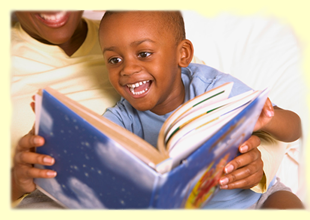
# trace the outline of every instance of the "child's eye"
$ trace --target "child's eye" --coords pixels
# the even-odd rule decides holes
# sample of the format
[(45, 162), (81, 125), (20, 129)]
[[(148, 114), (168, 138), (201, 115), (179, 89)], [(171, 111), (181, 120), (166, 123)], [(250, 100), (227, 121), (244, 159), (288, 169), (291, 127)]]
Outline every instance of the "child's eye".
[(122, 61), (121, 58), (115, 57), (110, 59), (109, 58), (108, 63), (115, 64), (116, 64)]
[(144, 58), (149, 56), (153, 53), (149, 52), (142, 52), (138, 54), (138, 56)]

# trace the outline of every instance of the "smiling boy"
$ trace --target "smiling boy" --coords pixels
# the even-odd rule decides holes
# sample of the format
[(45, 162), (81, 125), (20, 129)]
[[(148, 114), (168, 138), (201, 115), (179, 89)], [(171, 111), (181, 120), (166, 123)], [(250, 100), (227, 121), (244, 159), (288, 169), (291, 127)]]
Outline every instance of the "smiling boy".
[[(104, 24), (108, 22), (103, 22), (101, 30), (104, 30), (104, 35), (100, 35), (100, 41), (105, 43), (103, 45), (103, 53), (106, 58), (106, 62), (108, 66), (110, 81), (120, 94), (132, 104), (137, 109), (141, 111), (150, 110), (155, 113), (161, 115), (168, 113), (183, 103), (185, 93), (181, 78), (176, 76), (180, 75), (180, 65), (185, 68), (191, 60), (193, 48), (191, 43), (186, 40), (180, 45), (170, 42), (179, 42), (185, 38), (184, 34), (180, 33), (175, 36), (170, 34), (166, 27), (157, 22), (157, 16), (165, 16), (169, 19), (169, 14), (150, 16), (143, 14), (139, 17), (129, 17), (133, 25), (128, 25), (128, 22), (117, 22), (119, 33), (115, 33), (115, 30), (109, 31), (110, 28)], [(180, 64), (176, 55), (178, 50), (185, 56)], [(167, 28), (175, 28), (174, 32), (181, 32), (172, 25)], [(117, 45), (117, 47), (108, 47), (104, 45)], [(120, 13), (118, 16), (122, 17), (128, 15)], [(143, 28), (145, 23), (148, 24), (147, 28)], [(135, 62), (143, 63), (143, 67)], [(159, 29), (162, 33), (157, 33)], [(122, 50), (126, 48), (126, 53)], [(109, 13), (106, 18), (109, 19)], [(126, 56), (126, 60), (122, 58)]]
[[(100, 43), (108, 71), (111, 83), (117, 91), (123, 97), (114, 108), (110, 108), (105, 112), (104, 116), (131, 131), (155, 146), (160, 128), (173, 111), (185, 102), (201, 94), (226, 82), (235, 82), (230, 96), (234, 96), (251, 89), (237, 79), (207, 66), (196, 64), (190, 64), (193, 56), (193, 44), (185, 38), (184, 23), (180, 12), (107, 12), (102, 19), (99, 32)], [(271, 106), (270, 102), (266, 102), (266, 106), (257, 124), (256, 129), (260, 129), (271, 134), (276, 138), (283, 141), (293, 141), (300, 137), (301, 130), (299, 117), (295, 113)], [(247, 189), (236, 189), (232, 190), (222, 190), (207, 204), (207, 208), (248, 208), (256, 204), (261, 195)]]

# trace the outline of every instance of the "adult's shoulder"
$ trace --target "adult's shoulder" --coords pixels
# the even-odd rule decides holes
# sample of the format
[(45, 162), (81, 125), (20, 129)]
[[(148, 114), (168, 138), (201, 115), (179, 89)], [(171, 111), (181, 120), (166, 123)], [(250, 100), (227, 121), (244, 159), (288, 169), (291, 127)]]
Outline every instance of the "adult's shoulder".
[(88, 27), (93, 27), (97, 29), (98, 30), (99, 29), (100, 21), (101, 20), (95, 20), (84, 17), (83, 18), (86, 23), (87, 23)]
[(12, 45), (16, 42), (22, 41), (23, 39), (22, 34), (23, 36), (23, 31), (19, 22), (16, 22), (11, 28), (11, 45)]

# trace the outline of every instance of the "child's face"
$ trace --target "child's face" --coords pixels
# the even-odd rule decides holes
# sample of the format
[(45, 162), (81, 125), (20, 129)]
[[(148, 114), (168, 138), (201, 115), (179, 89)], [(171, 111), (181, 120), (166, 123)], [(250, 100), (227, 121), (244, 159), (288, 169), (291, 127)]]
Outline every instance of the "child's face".
[(58, 45), (67, 42), (73, 35), (81, 21), (83, 11), (75, 11), (73, 12), (63, 11), (17, 11), (15, 13), (24, 30), (32, 37), (43, 43), (49, 43)]
[(174, 35), (168, 31), (163, 29), (161, 23), (164, 20), (155, 12), (128, 12), (126, 13), (119, 13), (113, 14), (105, 18), (101, 25), (99, 35), (101, 47), (103, 51), (104, 59), (109, 72), (109, 78), (112, 84), (115, 88), (124, 98), (130, 102), (133, 107), (141, 111), (150, 110), (157, 114), (165, 114), (173, 110), (183, 103), (184, 97), (184, 87), (181, 78), (181, 69), (178, 64), (180, 47), (176, 44)]

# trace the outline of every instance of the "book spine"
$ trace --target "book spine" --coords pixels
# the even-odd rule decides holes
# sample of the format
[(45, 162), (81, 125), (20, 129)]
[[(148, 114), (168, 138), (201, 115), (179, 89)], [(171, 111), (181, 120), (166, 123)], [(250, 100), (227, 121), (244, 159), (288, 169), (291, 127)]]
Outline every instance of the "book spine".
[(173, 160), (170, 158), (167, 159), (156, 165), (155, 169), (159, 174), (163, 174), (168, 172), (172, 169), (173, 165)]

